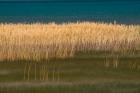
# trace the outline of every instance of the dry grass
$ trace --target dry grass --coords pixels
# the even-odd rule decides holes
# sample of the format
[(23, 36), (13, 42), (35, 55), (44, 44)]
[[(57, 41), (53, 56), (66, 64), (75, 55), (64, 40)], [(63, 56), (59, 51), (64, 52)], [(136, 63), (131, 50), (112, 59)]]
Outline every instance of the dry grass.
[(137, 26), (129, 25), (131, 26), (113, 24), (95, 23), (84, 22), (80, 23), (75, 23), (61, 24), (59, 25), (54, 23), (46, 24), (34, 23), (36, 24), (0, 24), (0, 60), (19, 60), (23, 59), (28, 60), (36, 60), (52, 58), (56, 57), (59, 58), (72, 57), (77, 52), (82, 51), (80, 52), (95, 51), (114, 51), (135, 50), (140, 50), (140, 31), (139, 26)]

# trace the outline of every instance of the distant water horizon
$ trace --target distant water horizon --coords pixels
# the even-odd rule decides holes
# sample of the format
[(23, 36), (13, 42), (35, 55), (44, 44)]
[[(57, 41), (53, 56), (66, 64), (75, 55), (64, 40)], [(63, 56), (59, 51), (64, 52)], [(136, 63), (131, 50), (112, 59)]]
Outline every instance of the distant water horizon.
[(111, 23), (115, 22), (121, 24), (140, 24), (140, 1), (134, 0), (133, 2), (131, 1), (127, 1), (123, 0), (123, 1), (118, 0), (120, 1), (106, 2), (102, 1), (94, 2), (54, 2), (45, 2), (47, 1), (41, 2), (38, 1), (34, 2), (31, 1), (29, 2), (15, 1), (17, 2), (9, 1), (0, 1), (0, 23), (32, 23), (36, 22), (45, 23), (54, 22), (58, 23), (83, 21), (98, 22), (107, 22)]

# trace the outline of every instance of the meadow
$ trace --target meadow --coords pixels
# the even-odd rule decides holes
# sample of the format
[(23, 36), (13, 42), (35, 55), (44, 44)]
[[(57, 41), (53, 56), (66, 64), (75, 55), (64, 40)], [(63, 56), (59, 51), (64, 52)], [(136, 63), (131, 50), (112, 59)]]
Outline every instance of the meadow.
[(78, 22), (76, 23), (65, 23), (61, 24), (51, 23), (45, 24), (41, 23), (25, 24), (21, 23), (15, 24), (0, 24), (0, 93), (139, 93), (140, 91), (140, 34), (140, 25), (125, 25), (113, 23), (105, 23), (83, 22)]

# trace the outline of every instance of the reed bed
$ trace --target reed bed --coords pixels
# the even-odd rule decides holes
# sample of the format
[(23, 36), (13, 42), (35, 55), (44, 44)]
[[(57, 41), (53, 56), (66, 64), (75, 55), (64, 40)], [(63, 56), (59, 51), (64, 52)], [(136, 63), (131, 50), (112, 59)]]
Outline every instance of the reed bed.
[(140, 31), (139, 26), (129, 25), (123, 25), (102, 23), (86, 22), (78, 22), (76, 23), (70, 23), (58, 24), (52, 23), (44, 24), (40, 23), (26, 24), (0, 24), (0, 60), (39, 60), (43, 59), (47, 60), (51, 58), (61, 58), (72, 57), (78, 52), (100, 51), (117, 51), (119, 52), (124, 51), (131, 50), (135, 51), (140, 50)]

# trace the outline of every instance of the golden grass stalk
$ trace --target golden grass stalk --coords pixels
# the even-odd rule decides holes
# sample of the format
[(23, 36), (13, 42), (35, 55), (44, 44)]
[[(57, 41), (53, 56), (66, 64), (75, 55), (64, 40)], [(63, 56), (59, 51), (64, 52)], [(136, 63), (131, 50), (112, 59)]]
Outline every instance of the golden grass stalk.
[(77, 23), (57, 24), (53, 23), (45, 24), (38, 23), (30, 24), (0, 24), (0, 60), (36, 60), (54, 58), (58, 58), (73, 57), (76, 52), (99, 51), (112, 51), (133, 50), (140, 50), (140, 31), (139, 26), (129, 25), (108, 24), (103, 23), (83, 22), (81, 23)]

